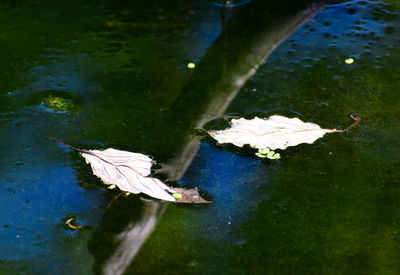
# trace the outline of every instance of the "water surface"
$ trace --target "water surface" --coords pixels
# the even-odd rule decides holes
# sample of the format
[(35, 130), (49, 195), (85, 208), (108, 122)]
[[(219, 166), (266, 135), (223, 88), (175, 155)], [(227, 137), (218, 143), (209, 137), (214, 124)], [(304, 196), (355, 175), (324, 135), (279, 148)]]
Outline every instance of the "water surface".
[[(249, 4), (224, 10), (206, 1), (136, 1), (129, 3), (121, 1), (57, 1), (49, 3), (3, 1), (0, 5), (1, 22), (0, 47), (2, 51), (0, 78), (1, 180), (0, 271), (5, 274), (87, 274), (106, 273), (112, 270), (127, 274), (286, 274), (290, 273), (327, 274), (395, 274), (400, 272), (399, 247), (399, 121), (400, 5), (395, 1), (352, 1), (327, 5), (300, 0), (296, 6), (254, 0)], [(178, 205), (141, 200), (139, 196), (129, 196), (110, 203), (118, 193), (105, 188), (78, 154), (44, 139), (46, 135), (60, 138), (82, 148), (115, 148), (148, 154), (168, 168), (160, 177), (178, 179), (173, 184), (201, 188), (213, 199), (213, 205), (198, 206)], [(352, 112), (362, 114), (363, 122), (348, 133), (329, 135), (311, 145), (301, 145), (281, 152), (282, 159), (274, 162), (257, 159), (251, 150), (238, 150), (230, 146), (219, 146), (195, 132), (196, 127), (221, 126), (218, 120), (205, 125), (208, 121), (227, 114), (247, 117), (280, 114), (316, 123), (323, 127), (343, 129), (349, 125)], [(83, 229), (71, 230), (64, 222), (70, 218)], [(65, 99), (54, 104), (45, 103), (55, 98)], [(187, 69), (188, 62), (196, 63), (196, 69)], [(349, 65), (344, 62), (350, 56), (356, 61)]]

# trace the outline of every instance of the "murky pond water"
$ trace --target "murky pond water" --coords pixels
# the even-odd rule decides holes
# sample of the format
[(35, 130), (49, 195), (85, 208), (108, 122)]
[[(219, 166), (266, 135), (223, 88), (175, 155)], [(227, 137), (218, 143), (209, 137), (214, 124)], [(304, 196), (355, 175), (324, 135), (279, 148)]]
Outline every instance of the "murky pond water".
[[(396, 274), (400, 272), (400, 172), (399, 168), (400, 102), (400, 4), (396, 1), (352, 1), (323, 4), (319, 1), (297, 1), (297, 5), (254, 0), (244, 5), (224, 9), (210, 1), (64, 1), (28, 1), (1, 1), (0, 44), (0, 83), (1, 175), (0, 274), (332, 274)], [(185, 187), (198, 187), (214, 201), (211, 205), (177, 205), (131, 196), (112, 201), (119, 191), (106, 189), (77, 154), (42, 137), (54, 136), (82, 148), (115, 148), (147, 154), (155, 158), (163, 169), (159, 177)], [(237, 150), (231, 146), (220, 146), (199, 134), (196, 128), (221, 126), (219, 116), (230, 115), (250, 117), (279, 114), (314, 122), (326, 128), (343, 129), (349, 125), (351, 113), (361, 114), (363, 122), (348, 133), (328, 135), (312, 144), (300, 145), (281, 152), (280, 161), (259, 160), (250, 150)], [(82, 228), (72, 229), (65, 224), (69, 219)]]

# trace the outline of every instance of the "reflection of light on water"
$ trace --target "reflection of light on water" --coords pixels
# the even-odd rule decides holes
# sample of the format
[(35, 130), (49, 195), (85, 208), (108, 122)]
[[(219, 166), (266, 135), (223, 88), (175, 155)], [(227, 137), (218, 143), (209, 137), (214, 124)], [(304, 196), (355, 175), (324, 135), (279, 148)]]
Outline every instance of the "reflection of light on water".
[(244, 5), (250, 2), (252, 0), (221, 0), (217, 1), (211, 1), (212, 4), (219, 7), (236, 7)]
[(104, 266), (103, 274), (115, 275), (122, 274), (129, 265), (143, 244), (152, 232), (154, 228), (165, 209), (166, 204), (159, 201), (155, 201), (144, 201), (144, 208), (142, 212), (142, 216), (138, 221), (131, 223), (120, 233), (115, 237), (115, 241), (119, 243), (119, 244), (112, 256), (107, 261)]
[[(196, 219), (192, 222), (196, 227), (196, 234), (199, 234), (198, 228), (202, 228), (205, 238), (216, 239), (227, 242), (236, 243), (240, 243), (244, 242), (239, 229), (240, 225), (246, 222), (251, 215), (253, 209), (262, 201), (269, 199), (269, 195), (266, 189), (271, 181), (270, 169), (268, 165), (258, 159), (240, 155), (217, 148), (206, 143), (201, 143), (200, 148), (191, 165), (179, 183), (186, 186), (196, 186), (208, 192), (211, 196), (213, 203), (191, 217), (187, 217), (187, 220)], [(271, 165), (279, 165), (279, 163), (271, 163)]]

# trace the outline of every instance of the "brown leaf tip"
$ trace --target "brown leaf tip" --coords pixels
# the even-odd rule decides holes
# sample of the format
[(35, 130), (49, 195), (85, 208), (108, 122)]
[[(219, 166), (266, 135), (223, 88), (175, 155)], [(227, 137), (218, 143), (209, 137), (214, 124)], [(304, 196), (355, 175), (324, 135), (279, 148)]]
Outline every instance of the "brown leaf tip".
[(176, 203), (181, 203), (200, 204), (208, 204), (213, 202), (209, 201), (208, 201), (201, 197), (199, 193), (198, 192), (198, 188), (187, 189), (181, 188), (173, 188), (174, 190), (182, 195), (182, 197), (178, 199), (176, 199)]

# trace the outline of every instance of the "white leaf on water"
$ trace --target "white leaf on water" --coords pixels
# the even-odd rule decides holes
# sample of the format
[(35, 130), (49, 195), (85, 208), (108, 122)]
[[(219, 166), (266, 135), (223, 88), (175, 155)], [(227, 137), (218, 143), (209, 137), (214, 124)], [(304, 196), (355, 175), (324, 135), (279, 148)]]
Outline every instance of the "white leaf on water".
[(208, 131), (209, 135), (216, 139), (218, 143), (231, 143), (236, 146), (241, 147), (247, 144), (254, 148), (261, 149), (268, 148), (272, 150), (279, 149), (284, 150), (288, 147), (297, 145), (303, 143), (308, 143), (310, 144), (327, 133), (339, 132), (342, 130), (328, 129), (323, 129), (315, 123), (306, 123), (297, 118), (288, 118), (283, 116), (275, 115), (267, 119), (263, 119), (256, 117), (250, 120), (242, 118), (238, 119), (234, 119), (230, 121), (231, 126), (227, 129), (215, 131)]
[(101, 179), (106, 184), (110, 185), (115, 184), (120, 190), (135, 194), (142, 193), (146, 194), (152, 197), (167, 201), (177, 201), (171, 194), (175, 193), (177, 191), (166, 185), (160, 180), (149, 176), (151, 172), (152, 162), (151, 158), (143, 154), (123, 151), (110, 148), (105, 150), (81, 150), (80, 153), (92, 167), (93, 173)]

